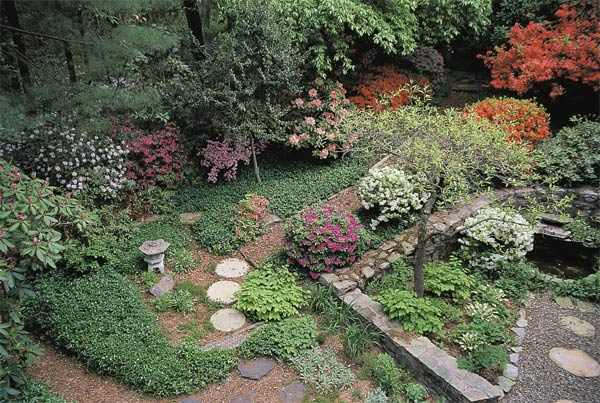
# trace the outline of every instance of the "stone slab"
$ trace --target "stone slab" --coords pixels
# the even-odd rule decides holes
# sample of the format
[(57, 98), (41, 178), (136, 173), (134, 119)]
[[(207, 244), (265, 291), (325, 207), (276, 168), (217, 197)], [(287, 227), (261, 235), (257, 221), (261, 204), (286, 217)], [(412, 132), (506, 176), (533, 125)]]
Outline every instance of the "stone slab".
[(249, 269), (249, 265), (243, 260), (235, 258), (229, 258), (220, 262), (217, 266), (215, 271), (217, 275), (227, 278), (238, 278), (246, 275)]
[(229, 403), (254, 403), (255, 401), (255, 396), (254, 392), (248, 392), (240, 396), (234, 397), (230, 399)]
[(282, 219), (278, 216), (272, 213), (268, 213), (264, 218), (261, 223), (264, 228), (266, 228), (277, 223), (283, 222), (282, 221)]
[(600, 376), (600, 364), (586, 353), (577, 349), (568, 349), (560, 347), (555, 347), (550, 350), (549, 355), (550, 359), (561, 368), (579, 377), (596, 377)]
[(307, 389), (305, 385), (301, 381), (297, 380), (291, 383), (287, 386), (280, 389), (279, 394), (281, 398), (284, 403), (295, 403), (301, 401), (304, 397), (306, 393)]
[(577, 309), (583, 312), (590, 313), (596, 312), (595, 311), (595, 306), (593, 303), (586, 301), (576, 300), (576, 305)]
[(192, 396), (188, 397), (187, 397), (180, 401), (182, 402), (179, 403), (200, 403), (200, 401), (196, 398)]
[(219, 281), (214, 283), (209, 287), (207, 291), (207, 295), (208, 299), (212, 301), (229, 305), (236, 301), (235, 293), (240, 291), (241, 287), (238, 283), (231, 281)]
[(196, 222), (201, 218), (203, 213), (201, 212), (189, 212), (187, 213), (181, 213), (180, 216), (180, 221), (185, 224), (190, 225), (194, 224)]
[(513, 381), (517, 379), (518, 375), (518, 368), (514, 365), (510, 364), (506, 364), (505, 368), (503, 372), (503, 376)]
[(561, 324), (574, 333), (579, 336), (584, 337), (593, 337), (595, 334), (595, 328), (593, 325), (586, 321), (573, 316), (566, 316), (561, 318)]
[(574, 305), (570, 297), (556, 297), (555, 302), (560, 306), (564, 308), (572, 308), (575, 306)]
[(514, 381), (507, 378), (503, 376), (500, 376), (497, 381), (500, 388), (506, 393), (507, 393), (511, 390), (515, 383)]
[(245, 362), (239, 362), (238, 369), (242, 377), (254, 380), (259, 380), (270, 373), (274, 369), (275, 365), (275, 361), (265, 358), (262, 358), (251, 361)]
[(174, 287), (175, 283), (173, 279), (170, 275), (167, 274), (162, 276), (160, 280), (152, 287), (151, 287), (149, 291), (153, 296), (157, 297), (161, 295), (165, 294), (171, 291)]
[(240, 328), (244, 325), (246, 320), (245, 315), (241, 312), (235, 309), (230, 308), (227, 308), (216, 311), (211, 317), (210, 320), (214, 327), (219, 331), (228, 332), (236, 330)]

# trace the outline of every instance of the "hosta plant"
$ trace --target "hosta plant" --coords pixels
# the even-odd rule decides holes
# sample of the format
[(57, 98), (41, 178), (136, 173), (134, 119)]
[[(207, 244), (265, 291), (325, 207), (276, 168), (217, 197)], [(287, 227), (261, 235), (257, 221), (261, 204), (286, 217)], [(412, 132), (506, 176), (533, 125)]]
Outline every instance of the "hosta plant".
[(470, 331), (468, 331), (461, 334), (456, 338), (456, 342), (463, 351), (473, 351), (485, 345), (485, 341), (483, 337), (478, 333)]
[(179, 248), (174, 250), (169, 260), (170, 265), (173, 272), (179, 274), (184, 274), (189, 272), (194, 269), (195, 261), (192, 253), (184, 248)]
[(287, 256), (288, 263), (293, 263), (309, 271), (311, 277), (315, 279), (319, 277), (319, 273), (332, 271), (337, 268), (342, 268), (355, 262), (362, 253), (366, 243), (371, 241), (364, 239), (363, 227), (355, 216), (338, 208), (328, 205), (308, 208), (293, 218), (286, 227), (284, 245)]
[(508, 261), (521, 261), (527, 253), (533, 249), (534, 228), (527, 220), (514, 210), (498, 208), (486, 208), (481, 210), (475, 215), (466, 219), (464, 225), (463, 237), (459, 239), (463, 251), (467, 252), (469, 264), (474, 268), (491, 269), (499, 262)]
[(371, 221), (370, 225), (373, 230), (382, 222), (387, 222), (394, 219), (403, 220), (410, 220), (414, 218), (418, 212), (423, 206), (429, 195), (420, 188), (421, 182), (418, 177), (406, 173), (402, 170), (389, 166), (381, 168), (372, 169), (366, 177), (362, 179), (357, 188), (357, 195), (362, 204), (365, 209), (377, 209), (379, 215)]
[(271, 264), (265, 264), (263, 267), (248, 274), (245, 281), (241, 285), (241, 290), (236, 293), (237, 300), (234, 307), (260, 320), (279, 320), (299, 313), (299, 309), (307, 305), (311, 293), (296, 284), (296, 276), (285, 266), (276, 268)]
[(465, 309), (468, 316), (472, 318), (476, 318), (481, 320), (490, 321), (496, 320), (499, 314), (497, 309), (493, 305), (483, 302), (485, 303), (475, 301), (475, 302), (468, 304)]

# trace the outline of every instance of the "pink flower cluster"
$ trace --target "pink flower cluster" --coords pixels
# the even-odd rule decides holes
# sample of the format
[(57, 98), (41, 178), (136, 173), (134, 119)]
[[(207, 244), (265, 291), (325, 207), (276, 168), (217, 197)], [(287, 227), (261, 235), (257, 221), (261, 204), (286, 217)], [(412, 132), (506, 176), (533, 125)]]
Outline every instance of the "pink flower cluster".
[(365, 243), (370, 244), (370, 240), (363, 241), (362, 233), (363, 227), (355, 216), (350, 213), (329, 205), (306, 209), (292, 219), (286, 228), (284, 245), (289, 264), (294, 263), (308, 270), (313, 279), (318, 278), (321, 272), (331, 272), (337, 268), (342, 268), (355, 262), (362, 252)]
[(245, 196), (238, 204), (238, 206), (234, 209), (234, 213), (231, 218), (234, 225), (235, 234), (234, 239), (244, 242), (250, 242), (255, 240), (258, 236), (262, 234), (262, 221), (265, 217), (267, 213), (267, 207), (269, 203), (268, 199), (258, 196), (256, 192)]
[(135, 180), (138, 185), (147, 188), (161, 184), (169, 186), (185, 178), (183, 171), (185, 163), (184, 150), (179, 141), (179, 130), (173, 123), (166, 123), (164, 128), (154, 133), (147, 134), (138, 129), (125, 126), (120, 128), (135, 134), (134, 140), (128, 143), (127, 147), (129, 151), (130, 161), (127, 162), (127, 178)]
[(294, 127), (294, 133), (288, 137), (289, 143), (296, 148), (312, 148), (314, 156), (323, 159), (336, 156), (339, 151), (349, 151), (356, 137), (348, 137), (341, 133), (340, 126), (343, 116), (350, 101), (345, 98), (346, 91), (341, 83), (327, 84), (319, 80), (315, 80), (315, 88), (310, 89), (306, 98), (296, 98), (294, 102), (299, 116)]
[[(249, 140), (245, 143), (238, 139), (233, 144), (225, 142), (208, 140), (206, 145), (198, 154), (201, 158), (201, 165), (210, 169), (208, 176), (208, 182), (216, 183), (219, 175), (223, 170), (223, 176), (226, 180), (230, 181), (236, 178), (238, 166), (240, 162), (249, 165), (250, 161), (251, 151)], [(256, 154), (260, 153), (265, 147), (264, 141), (255, 143)]]

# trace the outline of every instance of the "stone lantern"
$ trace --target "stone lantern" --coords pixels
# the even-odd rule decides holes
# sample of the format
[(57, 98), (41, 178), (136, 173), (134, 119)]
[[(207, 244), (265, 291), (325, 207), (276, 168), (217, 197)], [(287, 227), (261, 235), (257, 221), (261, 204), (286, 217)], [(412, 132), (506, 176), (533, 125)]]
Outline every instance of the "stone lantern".
[(164, 273), (164, 253), (170, 245), (170, 244), (162, 239), (146, 241), (138, 248), (145, 255), (144, 260), (148, 265), (148, 271), (151, 272), (155, 269), (159, 269), (160, 273)]

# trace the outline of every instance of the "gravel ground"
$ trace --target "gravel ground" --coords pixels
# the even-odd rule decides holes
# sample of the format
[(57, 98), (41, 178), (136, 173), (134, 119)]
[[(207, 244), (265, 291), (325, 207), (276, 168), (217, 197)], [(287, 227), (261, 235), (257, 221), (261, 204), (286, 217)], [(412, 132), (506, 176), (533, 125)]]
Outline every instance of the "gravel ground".
[[(597, 310), (593, 313), (582, 312), (576, 308), (563, 308), (551, 300), (548, 294), (535, 296), (527, 310), (528, 326), (519, 363), (519, 374), (516, 384), (512, 390), (501, 402), (506, 403), (552, 403), (562, 399), (567, 399), (579, 403), (600, 403), (600, 377), (590, 378), (577, 377), (562, 369), (551, 360), (548, 355), (550, 349), (554, 347), (575, 348), (584, 351), (600, 363), (600, 315)], [(560, 322), (561, 317), (570, 315), (589, 322), (597, 329), (594, 337), (580, 337), (563, 327)]]

